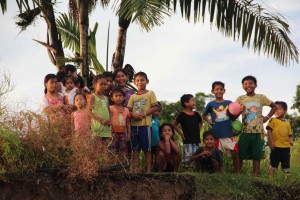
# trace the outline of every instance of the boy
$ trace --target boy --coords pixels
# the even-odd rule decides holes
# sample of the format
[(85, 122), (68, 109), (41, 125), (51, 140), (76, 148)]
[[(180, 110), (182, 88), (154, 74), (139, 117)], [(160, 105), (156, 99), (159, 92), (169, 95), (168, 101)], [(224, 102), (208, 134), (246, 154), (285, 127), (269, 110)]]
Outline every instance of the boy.
[[(219, 81), (215, 81), (217, 82), (213, 82), (211, 92), (215, 95), (215, 99), (207, 104), (205, 109), (202, 115), (203, 119), (212, 125), (212, 131), (216, 140), (215, 146), (223, 152), (230, 151), (231, 155), (233, 159), (234, 170), (236, 174), (240, 174), (240, 163), (237, 143), (233, 137), (232, 129), (231, 124), (231, 118), (237, 118), (228, 114), (228, 106), (232, 102), (228, 100), (224, 100), (223, 96), (225, 92), (225, 84)], [(207, 118), (210, 113), (211, 119)]]
[[(255, 90), (257, 86), (257, 81), (255, 77), (251, 76), (247, 76), (242, 79), (243, 88), (246, 92), (246, 95), (239, 96), (236, 101), (243, 106), (242, 117), (243, 129), (238, 142), (241, 164), (243, 160), (253, 160), (253, 175), (258, 176), (260, 165), (260, 161), (263, 157), (264, 136), (263, 125), (276, 111), (276, 107), (275, 103), (268, 99), (265, 95), (261, 94), (256, 94)], [(271, 109), (267, 115), (263, 117), (262, 112), (263, 106), (270, 106)]]
[[(185, 168), (190, 168), (191, 166), (190, 157), (194, 154), (200, 143), (200, 131), (202, 124), (202, 119), (198, 112), (193, 111), (196, 107), (196, 103), (194, 98), (193, 95), (189, 94), (184, 94), (181, 98), (181, 105), (182, 105), (184, 109), (178, 116), (174, 122), (173, 125), (175, 129), (180, 135), (182, 137), (183, 145), (183, 164)], [(179, 123), (182, 127), (182, 131), (178, 126)]]
[(268, 136), (271, 150), (270, 159), (269, 176), (272, 177), (278, 168), (279, 162), (281, 162), (282, 170), (286, 173), (289, 178), (290, 174), (290, 149), (293, 145), (291, 125), (288, 121), (284, 119), (287, 112), (287, 103), (280, 101), (276, 101), (275, 103), (277, 107), (277, 111), (275, 113), (276, 118), (271, 118), (266, 128), (268, 132)]

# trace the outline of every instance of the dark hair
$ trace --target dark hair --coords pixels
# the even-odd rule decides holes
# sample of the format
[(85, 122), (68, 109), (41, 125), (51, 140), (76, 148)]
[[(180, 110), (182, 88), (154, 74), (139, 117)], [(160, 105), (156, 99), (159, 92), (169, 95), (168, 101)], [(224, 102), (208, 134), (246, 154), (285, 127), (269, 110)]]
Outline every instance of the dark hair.
[(216, 81), (212, 83), (212, 90), (214, 90), (214, 88), (218, 85), (219, 85), (223, 88), (225, 88), (225, 84), (223, 82), (219, 81)]
[(249, 75), (245, 77), (242, 79), (242, 83), (243, 85), (244, 81), (248, 80), (252, 80), (255, 84), (256, 86), (257, 84), (257, 79), (253, 76)]
[(105, 79), (105, 76), (101, 74), (96, 75), (93, 79), (93, 85), (97, 83), (99, 81), (97, 80), (104, 79)]
[(286, 112), (287, 109), (287, 103), (283, 101), (276, 101), (275, 103), (276, 105), (280, 105)]
[(110, 95), (112, 97), (114, 93), (121, 93), (123, 97), (124, 96), (125, 98), (126, 95), (124, 91), (120, 88), (119, 87), (115, 87), (111, 90)]
[(109, 78), (110, 77), (114, 79), (114, 74), (110, 71), (106, 71), (101, 74), (106, 78)]
[[(47, 74), (44, 79), (44, 86), (49, 80), (53, 79), (57, 79), (57, 76), (54, 74)], [(45, 85), (44, 93), (46, 94), (47, 93), (47, 89)]]
[(60, 82), (64, 79), (65, 75), (65, 74), (62, 70), (58, 72), (57, 71), (56, 77), (57, 75), (57, 81)]
[(75, 73), (73, 72), (76, 72), (76, 67), (74, 65), (68, 64), (66, 65), (65, 66), (64, 71), (66, 76), (69, 72)]
[(139, 72), (134, 75), (134, 80), (135, 80), (137, 76), (141, 76), (145, 78), (147, 81), (148, 79), (147, 74), (144, 72)]
[(75, 100), (76, 96), (80, 95), (83, 96), (84, 100), (85, 99), (87, 105), (87, 99), (85, 94), (83, 93), (77, 93), (76, 95), (75, 93), (74, 99), (74, 103), (75, 105)]
[(113, 74), (114, 75), (113, 78), (115, 79), (118, 73), (121, 72), (125, 74), (125, 76), (128, 76), (127, 72), (125, 71), (127, 70), (122, 69), (118, 68), (120, 69), (115, 70)]
[(162, 106), (160, 102), (158, 100), (157, 102), (158, 106), (162, 111)]
[(184, 94), (181, 98), (180, 100), (181, 102), (182, 107), (185, 108), (186, 108), (185, 103), (188, 103), (189, 102), (192, 97), (193, 99), (193, 95), (189, 94)]
[(63, 79), (63, 85), (65, 86), (66, 85), (66, 81), (69, 79), (71, 79), (75, 85), (77, 83), (76, 79), (69, 75), (68, 75), (64, 77), (66, 78)]
[(203, 134), (203, 142), (205, 138), (210, 135), (215, 139), (215, 138), (214, 134), (210, 131), (205, 131)]
[(81, 84), (80, 85), (79, 87), (82, 88), (84, 87), (84, 80), (83, 79), (79, 74), (77, 78), (77, 83)]
[(172, 133), (173, 131), (173, 137), (175, 133), (173, 125), (170, 123), (163, 123), (163, 124), (159, 126), (159, 133), (161, 136), (162, 130), (165, 126), (167, 126), (171, 127)]

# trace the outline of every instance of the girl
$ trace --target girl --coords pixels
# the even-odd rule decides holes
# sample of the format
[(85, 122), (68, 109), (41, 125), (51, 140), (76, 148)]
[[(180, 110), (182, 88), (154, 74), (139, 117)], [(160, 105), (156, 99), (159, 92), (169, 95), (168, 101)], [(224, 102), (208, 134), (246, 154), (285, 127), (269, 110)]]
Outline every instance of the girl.
[(130, 89), (126, 87), (126, 85), (128, 81), (128, 77), (127, 72), (123, 69), (117, 69), (114, 73), (114, 80), (116, 85), (122, 89), (125, 93), (125, 100), (124, 105), (127, 106), (129, 100), (131, 95), (135, 93)]
[(128, 107), (131, 113), (132, 118), (131, 127), (131, 140), (133, 153), (132, 162), (132, 169), (134, 173), (139, 172), (139, 157), (141, 148), (145, 154), (146, 162), (146, 171), (149, 172), (151, 171), (152, 160), (151, 151), (151, 123), (152, 115), (157, 109), (157, 102), (156, 97), (153, 91), (146, 90), (146, 86), (149, 82), (146, 73), (142, 72), (138, 72), (134, 77), (134, 83), (138, 89), (138, 93), (131, 95), (128, 103)]
[(156, 157), (156, 161), (158, 172), (177, 172), (181, 161), (181, 156), (180, 149), (178, 143), (173, 137), (174, 133), (174, 129), (172, 125), (169, 123), (163, 123), (159, 128), (159, 132), (161, 137), (161, 141), (158, 143), (158, 147)]
[(89, 107), (90, 111), (98, 117), (99, 117), (100, 122), (94, 119), (92, 119), (92, 124), (91, 126), (92, 130), (92, 134), (98, 142), (102, 141), (105, 146), (107, 146), (111, 140), (111, 134), (110, 127), (111, 123), (110, 121), (109, 106), (107, 96), (106, 98), (104, 94), (107, 84), (105, 77), (102, 75), (99, 75), (95, 76), (93, 81), (94, 93), (90, 95), (89, 102)]
[(62, 133), (64, 133), (68, 132), (70, 125), (70, 121), (67, 119), (70, 119), (70, 114), (73, 110), (75, 108), (71, 105), (65, 105), (63, 99), (62, 94), (56, 92), (57, 80), (57, 76), (54, 74), (47, 74), (44, 79), (44, 84), (45, 88), (44, 93), (46, 94), (42, 97), (41, 102), (41, 107), (42, 111), (46, 113), (50, 118), (50, 120), (53, 124), (58, 125), (61, 129)]
[(65, 77), (63, 81), (63, 84), (65, 88), (64, 93), (64, 99), (66, 103), (66, 104), (73, 105), (74, 105), (74, 99), (75, 95), (79, 92), (78, 91), (77, 87), (75, 87), (75, 84), (77, 84), (76, 80), (72, 77), (68, 75), (68, 76)]
[(123, 159), (126, 154), (127, 156), (128, 150), (127, 141), (131, 140), (130, 139), (131, 134), (130, 125), (130, 113), (128, 108), (123, 106), (125, 95), (124, 91), (120, 88), (116, 87), (118, 88), (114, 88), (111, 92), (111, 99), (113, 103), (114, 104), (110, 106), (110, 110), (112, 121), (112, 133), (113, 139), (112, 146), (118, 154), (119, 153), (123, 153)]
[(67, 77), (67, 75), (72, 77), (76, 79), (77, 79), (76, 67), (74, 65), (68, 64), (64, 66), (63, 66), (59, 72), (57, 73), (57, 77), (58, 83), (56, 87), (56, 91), (60, 93), (63, 93), (65, 90), (65, 88), (62, 82), (65, 77), (66, 75)]
[(85, 95), (81, 93), (77, 93), (74, 98), (74, 102), (77, 109), (76, 111), (71, 114), (72, 126), (74, 129), (76, 136), (91, 136), (91, 114), (90, 112), (86, 107), (87, 100)]
[(204, 171), (212, 173), (218, 172), (222, 172), (222, 151), (215, 147), (215, 138), (212, 132), (208, 131), (205, 131), (203, 135), (203, 141), (205, 146), (203, 147), (199, 147), (196, 151), (194, 155), (190, 158), (190, 161), (196, 161), (196, 168), (200, 171)]

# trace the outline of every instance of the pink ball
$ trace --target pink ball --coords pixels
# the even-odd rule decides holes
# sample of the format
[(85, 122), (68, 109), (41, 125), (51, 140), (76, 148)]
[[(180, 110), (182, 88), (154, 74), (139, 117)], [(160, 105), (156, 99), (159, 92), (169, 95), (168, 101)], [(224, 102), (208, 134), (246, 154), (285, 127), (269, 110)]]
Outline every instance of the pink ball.
[(241, 105), (239, 103), (235, 102), (231, 102), (229, 105), (229, 109), (228, 107), (230, 113), (233, 115), (238, 115), (239, 114), (241, 109)]

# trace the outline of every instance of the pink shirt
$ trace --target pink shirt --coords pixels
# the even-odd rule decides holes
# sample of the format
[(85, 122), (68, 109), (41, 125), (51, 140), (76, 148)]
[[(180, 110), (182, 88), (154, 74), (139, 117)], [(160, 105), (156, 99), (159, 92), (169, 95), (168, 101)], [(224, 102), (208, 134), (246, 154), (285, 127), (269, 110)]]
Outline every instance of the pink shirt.
[(74, 127), (76, 135), (79, 136), (90, 135), (91, 133), (91, 120), (87, 110), (78, 110), (75, 112), (73, 112)]

